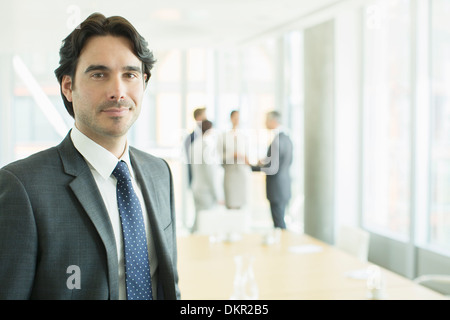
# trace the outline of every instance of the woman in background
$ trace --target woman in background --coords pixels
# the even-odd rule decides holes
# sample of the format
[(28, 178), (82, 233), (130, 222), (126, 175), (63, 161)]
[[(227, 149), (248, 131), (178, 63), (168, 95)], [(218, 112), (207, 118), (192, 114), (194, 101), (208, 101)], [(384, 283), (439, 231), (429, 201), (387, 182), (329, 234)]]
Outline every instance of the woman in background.
[(225, 204), (228, 209), (240, 209), (244, 207), (248, 204), (249, 188), (249, 184), (251, 172), (251, 168), (246, 163), (248, 148), (248, 139), (239, 128), (239, 111), (235, 110), (230, 113), (230, 120), (232, 124), (232, 129), (224, 133), (220, 145), (223, 157), (224, 179), (224, 190)]

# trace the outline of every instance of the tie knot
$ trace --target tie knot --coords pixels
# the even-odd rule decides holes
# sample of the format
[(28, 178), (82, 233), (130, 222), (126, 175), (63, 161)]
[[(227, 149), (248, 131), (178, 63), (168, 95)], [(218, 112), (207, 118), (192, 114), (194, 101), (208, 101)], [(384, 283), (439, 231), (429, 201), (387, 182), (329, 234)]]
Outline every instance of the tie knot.
[(125, 180), (130, 180), (130, 173), (128, 169), (127, 164), (123, 161), (119, 161), (112, 173), (116, 178), (118, 181)]

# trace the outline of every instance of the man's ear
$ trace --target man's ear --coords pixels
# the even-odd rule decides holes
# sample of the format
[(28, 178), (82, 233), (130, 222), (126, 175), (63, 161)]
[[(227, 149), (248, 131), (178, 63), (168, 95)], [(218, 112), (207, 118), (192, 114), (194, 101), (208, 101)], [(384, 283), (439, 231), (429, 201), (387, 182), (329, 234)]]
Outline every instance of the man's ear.
[(150, 77), (150, 75), (146, 73), (142, 74), (145, 76), (143, 77), (144, 83), (144, 89), (146, 89), (148, 82), (148, 81)]
[(64, 75), (61, 82), (61, 90), (64, 95), (69, 102), (72, 102), (72, 91), (73, 86), (72, 79), (69, 75)]

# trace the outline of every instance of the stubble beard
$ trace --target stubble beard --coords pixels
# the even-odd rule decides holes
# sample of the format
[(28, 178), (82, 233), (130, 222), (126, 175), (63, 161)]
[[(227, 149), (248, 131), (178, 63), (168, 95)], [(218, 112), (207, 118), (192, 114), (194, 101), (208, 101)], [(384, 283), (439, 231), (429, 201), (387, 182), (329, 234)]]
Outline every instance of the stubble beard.
[[(78, 114), (79, 122), (83, 124), (92, 134), (100, 136), (104, 138), (110, 137), (111, 138), (120, 138), (125, 136), (138, 117), (139, 113), (138, 109), (134, 103), (129, 101), (106, 101), (98, 106), (96, 109), (96, 114), (100, 116), (104, 109), (113, 108), (128, 108), (130, 111), (125, 120), (123, 116), (111, 117), (108, 119), (103, 119), (100, 123), (96, 117), (91, 117), (85, 114)], [(104, 122), (108, 120), (113, 123)], [(123, 122), (127, 120), (127, 124)], [(127, 117), (131, 116), (131, 118)]]

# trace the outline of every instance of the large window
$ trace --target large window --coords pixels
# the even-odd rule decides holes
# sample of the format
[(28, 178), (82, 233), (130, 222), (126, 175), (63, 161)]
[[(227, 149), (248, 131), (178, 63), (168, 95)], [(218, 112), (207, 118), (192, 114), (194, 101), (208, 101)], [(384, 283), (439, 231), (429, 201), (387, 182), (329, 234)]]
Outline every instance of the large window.
[(8, 156), (10, 161), (22, 158), (31, 154), (59, 143), (73, 124), (73, 120), (66, 111), (60, 93), (58, 83), (53, 73), (57, 65), (57, 56), (43, 52), (36, 52), (32, 53), (21, 53), (11, 56), (12, 85), (12, 95), (11, 112), (13, 125), (11, 134), (13, 147), (12, 154)]
[(408, 238), (410, 215), (410, 208), (411, 134), (411, 94), (410, 90), (411, 42), (410, 2), (404, 1), (377, 1), (365, 8), (363, 72), (363, 198), (362, 206), (364, 225), (368, 228), (386, 233), (404, 239)]
[(430, 57), (432, 81), (431, 118), (431, 167), (429, 233), (429, 243), (446, 249), (450, 249), (450, 24), (448, 18), (450, 15), (450, 0), (433, 0), (431, 3), (432, 30), (431, 28), (431, 53)]

